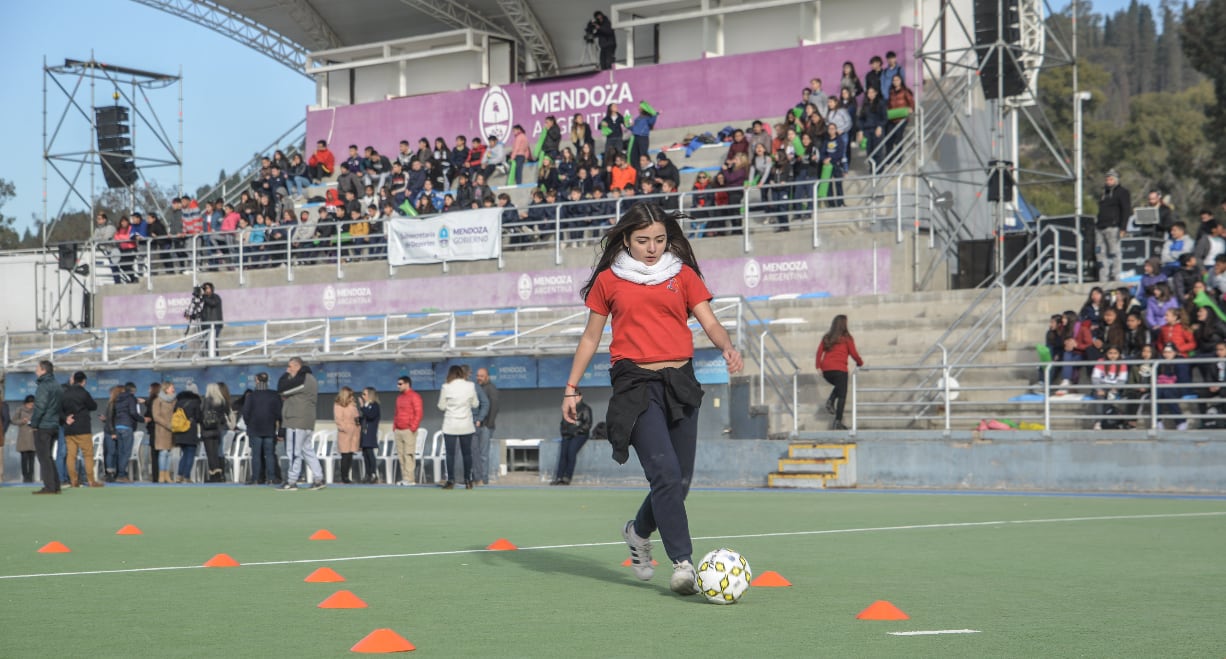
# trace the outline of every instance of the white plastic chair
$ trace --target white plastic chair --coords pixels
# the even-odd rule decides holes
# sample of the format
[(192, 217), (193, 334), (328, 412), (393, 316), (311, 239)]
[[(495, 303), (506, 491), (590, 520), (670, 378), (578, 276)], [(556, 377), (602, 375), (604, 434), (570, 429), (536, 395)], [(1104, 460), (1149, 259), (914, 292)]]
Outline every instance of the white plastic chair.
[(251, 464), (251, 453), (247, 433), (243, 432), (235, 436), (225, 457), (225, 462), (229, 465), (233, 483), (244, 483)]
[(377, 454), (377, 466), (382, 472), (386, 483), (391, 484), (395, 482), (394, 479), (396, 469), (399, 464), (399, 460), (394, 438), (395, 436), (394, 431), (389, 431), (380, 439)]
[(137, 430), (133, 432), (133, 441), (132, 452), (129, 461), (129, 469), (132, 481), (138, 481), (145, 477), (146, 469), (146, 463), (145, 452), (142, 450), (146, 440), (146, 435), (145, 431)]
[[(324, 471), (324, 482), (332, 484), (336, 464), (339, 460), (339, 455), (335, 452), (336, 436), (336, 431), (319, 431), (313, 434), (310, 440), (315, 454), (319, 460)], [(307, 466), (307, 470), (312, 482), (314, 482), (314, 475)]]
[[(92, 435), (93, 465), (94, 478), (99, 481), (104, 480), (105, 468), (105, 454), (104, 443), (105, 433), (99, 432)], [(69, 468), (75, 468), (75, 465), (69, 465)]]
[(416, 461), (416, 469), (419, 473), (415, 475), (418, 483), (429, 482), (425, 480), (426, 470), (425, 464), (429, 461), (433, 466), (433, 482), (437, 483), (442, 481), (447, 459), (444, 437), (444, 433), (440, 430), (435, 433), (427, 448), (423, 429), (419, 429), (418, 436), (418, 449)]
[(197, 451), (193, 462), (192, 475), (192, 482), (207, 482), (209, 469), (207, 452), (204, 445), (203, 441), (197, 442)]

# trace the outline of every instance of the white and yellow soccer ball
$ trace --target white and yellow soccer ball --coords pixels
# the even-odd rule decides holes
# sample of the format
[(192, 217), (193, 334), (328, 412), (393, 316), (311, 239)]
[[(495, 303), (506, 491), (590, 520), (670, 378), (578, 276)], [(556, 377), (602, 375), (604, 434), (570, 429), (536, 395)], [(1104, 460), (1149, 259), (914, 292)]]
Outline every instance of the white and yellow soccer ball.
[(722, 548), (710, 552), (704, 556), (697, 566), (697, 583), (699, 590), (708, 601), (718, 604), (731, 604), (737, 602), (749, 588), (752, 577), (752, 571), (747, 560), (737, 552), (726, 548)]

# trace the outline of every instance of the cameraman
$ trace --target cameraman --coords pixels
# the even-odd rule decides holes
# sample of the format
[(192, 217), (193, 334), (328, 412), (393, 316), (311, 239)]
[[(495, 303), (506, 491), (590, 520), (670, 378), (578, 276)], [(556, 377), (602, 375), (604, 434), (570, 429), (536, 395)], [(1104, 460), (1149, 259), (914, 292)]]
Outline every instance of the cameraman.
[(613, 67), (616, 49), (616, 36), (609, 19), (600, 11), (595, 11), (585, 30), (585, 40), (589, 43), (595, 41), (599, 49), (599, 70), (608, 70)]
[(213, 284), (206, 282), (200, 286), (200, 318), (201, 326), (212, 330), (213, 338), (213, 346), (209, 353), (215, 354), (217, 341), (223, 326), (223, 314), (222, 299), (215, 292)]

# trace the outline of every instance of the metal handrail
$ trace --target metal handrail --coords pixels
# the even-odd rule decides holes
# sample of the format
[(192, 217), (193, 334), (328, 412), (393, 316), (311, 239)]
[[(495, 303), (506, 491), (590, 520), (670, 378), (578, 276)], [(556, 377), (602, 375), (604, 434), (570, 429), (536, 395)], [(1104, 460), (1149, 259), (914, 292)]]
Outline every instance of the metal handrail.
[(198, 199), (211, 200), (221, 191), (223, 201), (229, 203), (237, 199), (243, 190), (242, 184), (250, 181), (259, 170), (261, 159), (279, 149), (284, 147), (286, 158), (290, 157), (295, 151), (301, 152), (300, 145), (304, 144), (306, 135), (305, 126), (306, 121), (304, 117), (276, 138), (264, 148), (257, 151), (252, 158), (245, 162), (232, 174), (216, 184)]
[[(1135, 383), (1052, 384), (1052, 370), (1066, 367), (1065, 362), (1015, 362), (1007, 364), (984, 364), (949, 362), (933, 365), (907, 365), (863, 367), (853, 371), (850, 384), (851, 432), (856, 433), (863, 421), (911, 422), (918, 413), (920, 420), (938, 422), (942, 431), (949, 432), (957, 421), (975, 421), (998, 415), (1018, 421), (1033, 420), (1042, 423), (1044, 434), (1050, 436), (1053, 421), (1101, 422), (1109, 419), (1126, 420), (1130, 418), (1100, 410), (1063, 413), (1059, 410), (1073, 405), (1132, 406), (1147, 413), (1131, 418), (1144, 419), (1149, 436), (1155, 436), (1162, 428), (1159, 422), (1181, 419), (1204, 419), (1221, 418), (1223, 414), (1189, 413), (1177, 408), (1182, 404), (1212, 405), (1216, 400), (1226, 406), (1226, 400), (1218, 398), (1184, 398), (1183, 391), (1205, 387), (1209, 384), (1190, 380), (1168, 384), (1158, 383), (1158, 367), (1169, 361), (1131, 359), (1112, 362), (1130, 367), (1146, 365), (1152, 367), (1146, 380)], [(936, 394), (942, 408), (937, 416), (926, 414), (930, 408), (925, 401), (903, 402), (879, 399), (894, 390), (890, 382), (906, 375), (925, 371), (944, 382)], [(975, 386), (959, 385), (954, 390), (951, 378), (955, 373), (973, 370), (1001, 371), (1007, 369), (1031, 371), (1041, 375), (1040, 384), (1002, 382), (998, 384)], [(1189, 378), (1196, 365), (1219, 363), (1218, 357), (1192, 357), (1173, 360), (1175, 366), (1186, 368)], [(977, 392), (1003, 392), (1009, 397), (1002, 399), (959, 400), (960, 396)], [(1072, 369), (1091, 368), (1099, 362), (1071, 361)], [(863, 379), (877, 375), (882, 382), (881, 386), (864, 386)], [(865, 414), (874, 410), (892, 410), (897, 413)], [(1175, 412), (1161, 410), (1168, 406), (1177, 407)], [(1029, 394), (1019, 401), (1018, 394)], [(1179, 392), (1165, 396), (1161, 392)], [(1098, 392), (1108, 394), (1100, 398)]]

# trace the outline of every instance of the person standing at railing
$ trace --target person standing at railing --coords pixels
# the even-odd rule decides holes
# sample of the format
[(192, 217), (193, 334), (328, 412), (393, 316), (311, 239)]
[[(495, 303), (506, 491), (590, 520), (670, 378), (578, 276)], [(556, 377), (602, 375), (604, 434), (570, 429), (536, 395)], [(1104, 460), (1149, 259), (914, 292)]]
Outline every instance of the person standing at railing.
[(119, 252), (119, 278), (122, 283), (135, 283), (137, 279), (134, 272), (134, 265), (136, 257), (138, 236), (133, 234), (130, 222), (127, 216), (122, 216), (114, 236)]
[[(97, 253), (105, 258), (110, 266), (114, 283), (118, 284), (123, 282), (122, 273), (116, 251), (116, 247), (113, 243), (116, 231), (115, 227), (109, 223), (109, 218), (105, 212), (100, 211), (95, 218), (95, 225), (90, 241), (97, 246)], [(99, 266), (95, 262), (95, 267)]]
[[(905, 115), (898, 118), (890, 119), (891, 124), (888, 150), (892, 158), (902, 141), (902, 137), (905, 131), (911, 115), (915, 113), (915, 101), (913, 92), (905, 85), (900, 68), (897, 73), (892, 74), (891, 85), (888, 95), (887, 105), (888, 111), (901, 111), (905, 109)], [(887, 72), (891, 69), (887, 68)]]
[(741, 371), (742, 357), (710, 307), (711, 297), (692, 249), (680, 225), (681, 214), (666, 214), (657, 204), (641, 203), (631, 206), (603, 238), (601, 256), (581, 293), (590, 312), (576, 351), (563, 395), (562, 416), (570, 424), (578, 423), (579, 383), (599, 346), (607, 322), (613, 322), (610, 374), (613, 390), (607, 413), (608, 436), (615, 462), (625, 464), (633, 447), (651, 487), (635, 517), (622, 527), (636, 577), (647, 582), (653, 575), (650, 536), (658, 530), (673, 569), (669, 587), (683, 597), (697, 593), (690, 529), (685, 501), (690, 489), (697, 449), (698, 416), (704, 394), (693, 370), (693, 335), (687, 323), (691, 315), (723, 356), (730, 375)]
[(848, 329), (848, 320), (846, 315), (838, 314), (832, 320), (830, 328), (819, 343), (815, 362), (823, 377), (833, 388), (825, 404), (825, 412), (832, 415), (831, 430), (847, 430), (843, 418), (849, 379), (848, 360), (853, 359), (859, 368), (865, 364), (856, 348), (854, 339)]
[(881, 146), (885, 130), (888, 125), (888, 117), (886, 103), (877, 86), (868, 86), (865, 92), (865, 99), (859, 111), (859, 128), (860, 134), (865, 141), (865, 155), (875, 163), (879, 163), (885, 158)]
[(848, 165), (847, 156), (848, 148), (847, 141), (848, 137), (846, 132), (840, 132), (835, 122), (828, 122), (827, 127), (827, 134), (826, 139), (822, 141), (819, 154), (823, 167), (830, 166), (832, 179), (829, 181), (830, 191), (829, 205), (835, 207), (841, 207), (845, 206), (843, 185), (842, 180), (847, 170)]

